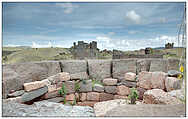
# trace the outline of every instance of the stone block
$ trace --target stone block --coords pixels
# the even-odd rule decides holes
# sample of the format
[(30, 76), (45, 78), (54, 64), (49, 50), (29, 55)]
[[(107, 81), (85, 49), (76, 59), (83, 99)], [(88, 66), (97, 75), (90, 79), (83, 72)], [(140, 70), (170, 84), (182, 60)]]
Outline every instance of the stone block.
[(145, 71), (141, 72), (140, 72), (138, 76), (138, 84), (137, 82), (138, 87), (146, 89), (151, 89), (152, 88), (151, 85), (152, 72), (148, 72)]
[(70, 79), (70, 74), (66, 72), (62, 72), (60, 73), (59, 73), (55, 75), (48, 77), (48, 79), (51, 83), (52, 84), (56, 84), (63, 81), (69, 81)]
[(104, 93), (100, 93), (100, 97), (99, 100), (102, 101), (113, 100), (114, 99), (114, 95), (112, 94)]
[(117, 83), (117, 79), (109, 78), (105, 78), (107, 79), (103, 79), (103, 84), (106, 85), (110, 86), (118, 84)]
[(179, 70), (179, 64), (180, 60), (178, 59), (174, 59), (170, 58), (169, 60), (168, 58), (168, 71), (171, 70)]
[(148, 71), (153, 72), (159, 71), (166, 72), (167, 72), (168, 68), (168, 60), (164, 59), (151, 59), (151, 61), (150, 70)]
[(147, 90), (144, 94), (143, 98), (143, 102), (147, 104), (181, 104), (182, 102), (178, 99), (169, 95), (166, 91), (165, 93), (162, 89), (153, 89), (151, 90)]
[(87, 100), (90, 101), (99, 101), (100, 93), (94, 92), (90, 92), (88, 93), (87, 94)]
[(149, 71), (151, 62), (151, 60), (145, 59), (138, 59), (137, 62), (137, 71), (136, 71), (138, 75), (139, 73), (140, 72), (145, 71)]
[(166, 89), (168, 92), (174, 90), (181, 89), (181, 80), (178, 79), (174, 77), (167, 77), (165, 80), (165, 85)]
[(88, 60), (89, 70), (89, 76), (93, 78), (93, 79), (102, 80), (102, 79), (111, 77), (111, 60)]
[(87, 72), (87, 62), (84, 60), (64, 60), (60, 61), (60, 62), (62, 69), (63, 72), (67, 72), (71, 74), (73, 74), (83, 72)]
[(61, 89), (61, 87), (57, 87), (57, 85), (49, 85), (48, 88), (48, 93), (57, 91)]
[(42, 99), (48, 99), (58, 97), (62, 96), (59, 94), (59, 90), (56, 91), (44, 94), (41, 98)]
[(66, 96), (66, 100), (69, 101), (74, 101), (76, 98), (74, 94), (69, 94), (67, 95)]
[(91, 92), (92, 90), (92, 80), (83, 80), (78, 84), (80, 84), (80, 88), (79, 92)]
[(64, 101), (64, 98), (62, 97), (54, 97), (56, 98), (47, 99), (47, 101), (51, 102), (55, 102), (58, 103)]
[(131, 81), (135, 81), (136, 79), (136, 74), (131, 72), (127, 72), (129, 73), (125, 73), (125, 80)]
[(93, 91), (100, 92), (104, 92), (104, 86), (103, 86), (100, 84), (94, 84), (93, 89)]
[(50, 84), (51, 83), (47, 80), (42, 80), (44, 81), (36, 81), (28, 83), (24, 83), (24, 90), (27, 92), (41, 88)]
[(44, 87), (39, 89), (29, 92), (23, 94), (22, 97), (22, 102), (27, 102), (32, 100), (36, 98), (45, 94), (45, 92), (46, 94), (48, 90), (47, 86)]
[(121, 86), (117, 86), (117, 94), (119, 95), (126, 96), (130, 94), (130, 89), (127, 87), (123, 85), (119, 85)]
[(71, 79), (71, 80), (75, 80), (79, 79), (83, 80), (84, 79), (88, 79), (89, 77), (87, 73), (85, 72), (78, 72), (80, 73), (75, 73), (70, 75)]
[(164, 91), (165, 87), (165, 80), (167, 76), (167, 74), (163, 72), (152, 72), (151, 82), (151, 86), (154, 90), (155, 88), (159, 89), (163, 89)]
[(67, 94), (74, 93), (75, 93), (75, 81), (66, 81), (65, 83), (64, 81), (65, 87)]
[(81, 102), (86, 101), (87, 97), (87, 93), (80, 93), (80, 100), (83, 101)]
[(124, 77), (125, 73), (130, 72), (136, 73), (136, 59), (120, 59), (118, 60), (113, 60), (112, 65), (113, 63), (113, 67), (112, 70), (113, 68), (112, 75), (113, 73), (113, 78), (121, 80), (125, 78)]
[(106, 93), (115, 94), (117, 93), (117, 87), (115, 86), (105, 86), (105, 91)]
[(123, 85), (130, 88), (135, 87), (136, 88), (137, 83), (132, 81), (122, 80), (123, 81), (117, 84), (119, 87), (119, 85)]

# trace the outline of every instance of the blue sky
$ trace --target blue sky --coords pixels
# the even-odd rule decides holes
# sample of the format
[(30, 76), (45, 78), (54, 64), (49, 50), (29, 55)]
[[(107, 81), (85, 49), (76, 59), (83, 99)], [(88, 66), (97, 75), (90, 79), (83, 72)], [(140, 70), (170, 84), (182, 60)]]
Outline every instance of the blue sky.
[(57, 47), (71, 47), (73, 43), (82, 40), (86, 42), (97, 41), (99, 49), (107, 49), (130, 50), (134, 50), (143, 48), (148, 47), (163, 47), (166, 42), (174, 42), (177, 47), (177, 34), (178, 28), (182, 20), (183, 13), (184, 9), (184, 3), (115, 3), (57, 3), (53, 2), (49, 3), (5, 3), (4, 1), (3, 6), (3, 46), (21, 46), (44, 47), (52, 46)]

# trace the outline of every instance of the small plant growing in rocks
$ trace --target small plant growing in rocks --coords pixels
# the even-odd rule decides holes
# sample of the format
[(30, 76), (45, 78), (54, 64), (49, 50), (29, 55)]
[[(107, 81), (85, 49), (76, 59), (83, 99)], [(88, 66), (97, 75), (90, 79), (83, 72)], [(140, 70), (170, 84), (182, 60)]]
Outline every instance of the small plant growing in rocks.
[(64, 104), (66, 104), (66, 95), (67, 93), (66, 88), (64, 83), (62, 83), (62, 87), (59, 91), (59, 94), (64, 97)]
[(135, 88), (131, 88), (131, 91), (128, 97), (129, 99), (130, 101), (131, 99), (131, 103), (129, 104), (136, 104), (136, 100), (138, 99), (138, 93), (136, 89)]
[(75, 91), (78, 92), (80, 90), (80, 86), (79, 82), (76, 82), (75, 85)]

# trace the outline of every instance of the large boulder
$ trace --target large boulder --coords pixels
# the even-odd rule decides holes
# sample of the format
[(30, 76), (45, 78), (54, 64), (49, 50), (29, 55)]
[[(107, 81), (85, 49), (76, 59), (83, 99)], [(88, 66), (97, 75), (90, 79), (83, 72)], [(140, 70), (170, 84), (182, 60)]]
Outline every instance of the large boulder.
[(84, 60), (62, 60), (61, 62), (60, 60), (61, 67), (63, 72), (67, 72), (71, 74), (73, 74), (83, 72), (87, 72), (87, 62)]
[(178, 79), (174, 77), (167, 77), (165, 80), (165, 85), (166, 89), (168, 92), (174, 90), (182, 88), (181, 87), (181, 80)]
[(137, 74), (139, 74), (139, 72), (145, 71), (149, 71), (150, 67), (151, 60), (145, 59), (138, 59), (137, 62)]
[(112, 64), (113, 64), (112, 72), (113, 78), (120, 79), (118, 80), (124, 79), (124, 77), (125, 73), (130, 72), (136, 73), (136, 59), (122, 59), (118, 60), (113, 60)]
[(102, 80), (105, 78), (110, 78), (111, 76), (111, 60), (88, 60), (89, 74), (89, 76), (93, 78), (93, 79)]
[(23, 86), (21, 86), (25, 83), (27, 83), (35, 81), (39, 81), (45, 79), (50, 76), (54, 75), (60, 72), (62, 72), (61, 71), (60, 67), (59, 62), (55, 61), (43, 61), (39, 62), (33, 62), (23, 63), (9, 64), (3, 65), (3, 98), (7, 98), (7, 96), (6, 96), (10, 90), (15, 90), (15, 91), (23, 89)]
[(160, 71), (165, 72), (169, 71), (168, 70), (168, 60), (164, 59), (149, 59), (151, 60), (150, 69), (149, 71), (152, 72)]
[(153, 89), (151, 90), (147, 90), (144, 94), (143, 98), (143, 102), (147, 104), (181, 104), (182, 102), (176, 98), (171, 96), (166, 92), (165, 92), (161, 89)]
[(121, 105), (117, 107), (117, 106), (112, 109), (111, 109), (101, 116), (108, 117), (186, 117), (186, 113), (185, 109), (186, 109), (184, 104), (170, 105), (165, 105), (147, 104), (144, 104), (140, 105)]
[(3, 66), (3, 72), (2, 77), (3, 75), (2, 82), (2, 96), (4, 99), (8, 97), (7, 96), (10, 92), (12, 90), (16, 91), (19, 90), (23, 89), (23, 85), (22, 87), (24, 81), (22, 80), (21, 79), (21, 78), (18, 73), (17, 73), (11, 69), (9, 68), (4, 68)]
[(10, 94), (8, 94), (8, 97), (17, 97), (22, 95), (26, 92), (23, 90), (18, 90), (20, 91), (16, 91)]
[(92, 108), (87, 106), (66, 106), (62, 104), (53, 102), (45, 101), (42, 101), (38, 102), (33, 103), (35, 104), (29, 105), (22, 104), (11, 102), (3, 102), (3, 110), (2, 108), (3, 113), (3, 117), (14, 117), (18, 116), (21, 117), (25, 116), (36, 117), (88, 117), (95, 116)]

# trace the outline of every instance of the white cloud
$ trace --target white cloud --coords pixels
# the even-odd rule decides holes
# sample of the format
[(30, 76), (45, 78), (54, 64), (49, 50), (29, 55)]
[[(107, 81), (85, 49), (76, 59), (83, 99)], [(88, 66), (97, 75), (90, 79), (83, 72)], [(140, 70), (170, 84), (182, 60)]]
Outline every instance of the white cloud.
[(130, 11), (126, 13), (126, 18), (135, 23), (138, 24), (141, 22), (141, 16), (137, 14), (134, 10)]
[(71, 3), (56, 3), (56, 6), (61, 7), (64, 9), (64, 13), (68, 14), (72, 13), (74, 9), (80, 7), (78, 5), (74, 5)]
[(127, 32), (130, 34), (135, 34), (139, 31), (135, 31), (132, 30)]
[(21, 45), (9, 44), (7, 45), (4, 46), (6, 47), (19, 47)]

